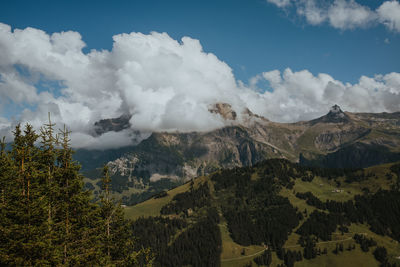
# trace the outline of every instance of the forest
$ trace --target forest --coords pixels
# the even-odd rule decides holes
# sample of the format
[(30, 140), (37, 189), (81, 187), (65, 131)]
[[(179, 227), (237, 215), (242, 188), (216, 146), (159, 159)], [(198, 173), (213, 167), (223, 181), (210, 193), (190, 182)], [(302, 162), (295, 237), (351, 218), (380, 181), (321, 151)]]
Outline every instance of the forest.
[(23, 128), (18, 124), (14, 131), (14, 141), (10, 150), (6, 150), (6, 145), (3, 138), (0, 150), (0, 266), (147, 266), (151, 266), (153, 261), (153, 253), (147, 248), (138, 245), (133, 241), (132, 222), (124, 218), (124, 212), (120, 205), (110, 197), (110, 178), (107, 167), (103, 168), (102, 181), (103, 188), (101, 198), (97, 201), (93, 201), (93, 197), (90, 191), (84, 190), (83, 183), (83, 176), (79, 173), (80, 165), (72, 159), (73, 150), (71, 150), (69, 132), (65, 127), (56, 134), (54, 125), (49, 119), (49, 123), (43, 126), (39, 134), (34, 131), (32, 126), (28, 124)]

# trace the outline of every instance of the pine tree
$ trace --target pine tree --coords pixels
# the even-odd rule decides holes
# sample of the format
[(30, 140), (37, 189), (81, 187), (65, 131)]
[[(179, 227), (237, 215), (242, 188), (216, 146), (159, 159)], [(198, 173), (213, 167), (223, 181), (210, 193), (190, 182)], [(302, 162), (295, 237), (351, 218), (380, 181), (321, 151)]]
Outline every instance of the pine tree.
[(107, 258), (106, 262), (111, 262), (118, 265), (131, 266), (134, 262), (136, 266), (150, 266), (149, 263), (153, 261), (152, 253), (147, 249), (140, 248), (135, 248), (132, 238), (132, 231), (128, 221), (124, 217), (124, 212), (120, 202), (114, 204), (115, 200), (111, 196), (111, 180), (108, 167), (106, 164), (103, 168), (102, 183), (102, 194), (100, 197), (100, 215), (103, 223), (102, 224), (100, 236), (101, 236), (103, 251)]
[(59, 248), (62, 248), (62, 263), (67, 266), (88, 265), (99, 264), (102, 260), (97, 232), (98, 216), (98, 206), (91, 202), (89, 191), (83, 191), (83, 177), (79, 172), (81, 166), (72, 160), (72, 150), (70, 146), (69, 132), (64, 126), (64, 130), (60, 131), (61, 141), (61, 148), (57, 150), (57, 163), (54, 175), (54, 184), (56, 196), (54, 203), (56, 206), (55, 213), (53, 217), (57, 233)]
[(48, 264), (47, 260), (44, 259), (48, 247), (42, 242), (42, 234), (45, 229), (45, 217), (43, 216), (45, 213), (45, 202), (42, 197), (43, 189), (39, 160), (40, 150), (35, 146), (38, 136), (31, 125), (27, 124), (24, 129), (23, 146), (20, 152), (19, 173), (21, 173), (24, 187), (22, 191), (23, 193), (23, 197), (22, 202), (24, 207), (22, 213), (24, 218), (22, 227), (25, 234), (24, 248), (25, 262), (32, 263), (32, 265), (43, 264)]
[(49, 120), (48, 124), (45, 124), (41, 129), (41, 145), (40, 147), (42, 151), (40, 161), (42, 165), (42, 169), (46, 180), (46, 185), (48, 201), (48, 205), (47, 216), (49, 231), (51, 231), (52, 222), (52, 218), (53, 208), (51, 204), (53, 203), (55, 193), (53, 192), (54, 174), (57, 154), (55, 147), (58, 143), (58, 136), (54, 136), (54, 128), (55, 124), (51, 123), (50, 114), (49, 115)]
[(100, 197), (101, 201), (100, 202), (101, 207), (100, 210), (100, 215), (104, 222), (102, 227), (103, 229), (101, 234), (102, 238), (102, 242), (104, 245), (104, 252), (107, 256), (108, 260), (111, 261), (111, 239), (112, 241), (111, 232), (111, 225), (113, 218), (114, 212), (115, 214), (116, 209), (110, 197), (110, 187), (111, 181), (107, 164), (103, 168), (102, 185), (103, 193)]

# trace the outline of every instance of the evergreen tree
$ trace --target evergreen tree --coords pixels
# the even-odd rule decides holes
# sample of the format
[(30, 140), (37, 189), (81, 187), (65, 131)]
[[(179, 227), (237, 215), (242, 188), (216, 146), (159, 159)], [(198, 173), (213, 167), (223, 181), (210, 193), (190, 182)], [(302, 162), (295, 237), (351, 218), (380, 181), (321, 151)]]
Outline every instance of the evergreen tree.
[[(35, 145), (39, 137), (30, 125), (26, 125), (24, 131), (17, 125), (14, 132), (14, 141), (11, 151), (6, 152), (4, 138), (0, 143), (0, 266), (103, 266), (107, 265), (130, 266), (134, 263), (145, 266), (152, 263), (152, 255), (147, 249), (134, 249), (131, 233), (127, 230), (129, 224), (123, 217), (123, 211), (120, 205), (114, 206), (109, 196), (109, 189), (106, 190), (106, 195), (102, 205), (92, 202), (90, 192), (83, 190), (83, 176), (79, 173), (80, 165), (72, 160), (73, 152), (70, 145), (69, 132), (65, 127), (61, 133), (61, 141), (54, 133), (54, 127), (49, 118), (49, 123), (42, 127), (40, 146)], [(105, 240), (101, 235), (105, 225), (109, 230)]]
[(120, 202), (114, 204), (115, 200), (110, 196), (111, 180), (108, 167), (106, 164), (103, 168), (102, 183), (102, 194), (100, 197), (100, 207), (101, 227), (100, 237), (102, 244), (102, 252), (106, 257), (106, 262), (110, 263), (111, 262), (128, 266), (133, 263), (137, 266), (148, 266), (148, 263), (153, 261), (152, 253), (148, 249), (138, 248), (135, 250), (134, 242), (132, 240), (132, 231), (128, 221), (124, 217), (123, 207), (122, 209)]
[(57, 162), (54, 172), (54, 180), (53, 187), (55, 188), (54, 192), (56, 199), (52, 202), (55, 207), (53, 217), (54, 224), (57, 234), (57, 239), (59, 247), (62, 251), (62, 263), (68, 266), (72, 266), (92, 264), (100, 264), (103, 258), (100, 249), (100, 241), (97, 234), (98, 216), (98, 206), (91, 202), (90, 191), (83, 191), (83, 176), (79, 173), (80, 165), (72, 160), (72, 150), (70, 146), (69, 131), (64, 127), (64, 131), (60, 131), (61, 137), (60, 148), (56, 150)]
[(31, 125), (26, 125), (23, 133), (20, 125), (17, 125), (14, 134), (15, 139), (12, 149), (8, 154), (5, 150), (4, 140), (1, 146), (1, 169), (0, 180), (2, 188), (2, 202), (0, 226), (2, 245), (0, 254), (2, 254), (0, 261), (1, 265), (45, 265), (49, 263), (46, 256), (48, 252), (46, 244), (42, 240), (42, 234), (45, 227), (45, 221), (43, 218), (44, 201), (42, 197), (41, 174), (39, 167), (38, 160), (40, 150), (34, 145), (38, 137), (35, 133)]

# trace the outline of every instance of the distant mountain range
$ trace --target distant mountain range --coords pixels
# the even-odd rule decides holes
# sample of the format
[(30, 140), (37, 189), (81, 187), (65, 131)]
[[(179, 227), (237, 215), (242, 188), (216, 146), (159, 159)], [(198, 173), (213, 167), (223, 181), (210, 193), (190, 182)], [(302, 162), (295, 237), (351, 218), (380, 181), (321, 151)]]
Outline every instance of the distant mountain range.
[[(221, 116), (229, 126), (207, 132), (174, 133), (168, 132), (157, 132), (137, 145), (120, 149), (101, 151), (78, 150), (74, 157), (82, 163), (86, 175), (90, 177), (88, 186), (97, 191), (96, 179), (98, 174), (95, 169), (108, 162), (114, 179), (113, 190), (125, 193), (125, 202), (134, 203), (141, 199), (140, 194), (150, 195), (192, 178), (213, 172), (218, 169), (253, 165), (262, 160), (272, 158), (283, 158), (305, 165), (334, 168), (360, 168), (400, 160), (400, 112), (390, 113), (357, 113), (343, 112), (338, 105), (332, 106), (327, 114), (314, 120), (291, 123), (281, 123), (273, 122), (246, 109), (240, 114), (225, 103), (217, 103), (208, 110)], [(100, 135), (108, 131), (119, 131), (129, 127), (129, 115), (124, 115), (119, 118), (100, 121), (96, 123), (96, 133)]]

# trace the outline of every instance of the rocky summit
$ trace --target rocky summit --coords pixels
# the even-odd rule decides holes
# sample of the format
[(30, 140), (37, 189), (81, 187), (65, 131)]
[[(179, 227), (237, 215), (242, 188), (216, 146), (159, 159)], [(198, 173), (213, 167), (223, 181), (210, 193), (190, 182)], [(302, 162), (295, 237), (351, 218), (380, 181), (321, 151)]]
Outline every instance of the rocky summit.
[(349, 116), (344, 112), (343, 112), (339, 106), (335, 104), (336, 105), (332, 106), (328, 113), (324, 116), (313, 121), (316, 122), (335, 123), (345, 123), (350, 121)]
[(105, 119), (103, 119), (97, 122), (95, 122), (94, 126), (94, 130), (96, 135), (100, 135), (110, 131), (114, 131), (117, 132), (121, 131), (130, 127), (129, 119), (130, 120), (131, 119), (131, 115), (124, 114), (117, 118)]

